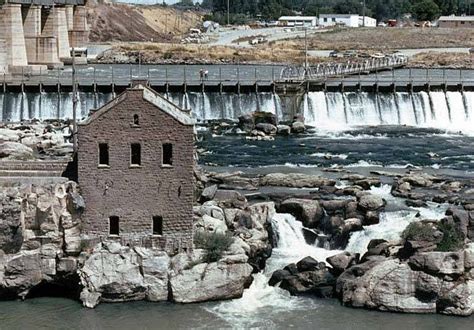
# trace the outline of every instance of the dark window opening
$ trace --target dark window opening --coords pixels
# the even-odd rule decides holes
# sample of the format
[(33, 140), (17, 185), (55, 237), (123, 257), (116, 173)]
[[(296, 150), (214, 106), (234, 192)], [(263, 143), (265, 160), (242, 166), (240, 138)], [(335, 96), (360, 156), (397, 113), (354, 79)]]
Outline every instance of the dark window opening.
[(109, 155), (108, 144), (104, 143), (100, 143), (99, 146), (99, 165), (109, 165)]
[(109, 219), (109, 234), (112, 235), (119, 235), (120, 231), (119, 224), (119, 217), (117, 216), (111, 216)]
[(139, 118), (138, 114), (135, 114), (133, 117), (133, 121), (134, 125), (139, 125)]
[(163, 152), (163, 165), (172, 165), (173, 163), (173, 149), (172, 144), (168, 143), (164, 143), (162, 148)]
[(153, 235), (162, 235), (163, 233), (163, 218), (160, 216), (154, 216), (153, 219)]
[(141, 165), (141, 145), (137, 143), (133, 143), (135, 144), (131, 144), (131, 165)]

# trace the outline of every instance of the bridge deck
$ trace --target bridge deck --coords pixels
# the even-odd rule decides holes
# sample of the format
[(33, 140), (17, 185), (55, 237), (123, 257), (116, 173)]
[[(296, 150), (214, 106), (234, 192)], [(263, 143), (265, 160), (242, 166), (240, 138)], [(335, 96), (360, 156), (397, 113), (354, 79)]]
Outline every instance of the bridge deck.
[(0, 5), (2, 5), (6, 3), (16, 4), (29, 5), (40, 5), (44, 6), (61, 5), (83, 5), (85, 4), (85, 0), (0, 0)]

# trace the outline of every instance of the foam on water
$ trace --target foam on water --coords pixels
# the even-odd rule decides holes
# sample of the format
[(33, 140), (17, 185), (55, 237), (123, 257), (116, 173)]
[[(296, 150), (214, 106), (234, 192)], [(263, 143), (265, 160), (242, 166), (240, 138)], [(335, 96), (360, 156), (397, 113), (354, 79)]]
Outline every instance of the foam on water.
[(255, 274), (253, 282), (249, 289), (245, 290), (242, 298), (220, 303), (207, 309), (213, 313), (231, 323), (234, 327), (241, 328), (260, 326), (268, 327), (275, 326), (272, 322), (270, 315), (275, 313), (309, 309), (317, 307), (317, 300), (301, 297), (290, 296), (288, 292), (277, 287), (268, 286), (268, 281), (273, 271), (280, 269), (289, 264), (298, 261), (307, 256), (311, 256), (319, 261), (325, 261), (326, 257), (342, 252), (337, 250), (327, 250), (310, 245), (305, 242), (302, 223), (289, 214), (276, 214), (272, 221), (272, 226), (277, 237), (277, 247), (273, 249), (272, 255), (267, 261), (267, 266), (264, 273)]

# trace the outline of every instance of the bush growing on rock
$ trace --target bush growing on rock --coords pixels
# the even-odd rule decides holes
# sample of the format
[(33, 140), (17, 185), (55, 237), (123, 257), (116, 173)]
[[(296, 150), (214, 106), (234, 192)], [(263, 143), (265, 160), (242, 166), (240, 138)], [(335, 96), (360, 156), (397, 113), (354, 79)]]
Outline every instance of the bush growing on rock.
[(194, 238), (194, 242), (197, 248), (205, 249), (205, 254), (203, 258), (203, 261), (208, 263), (213, 262), (220, 260), (226, 250), (230, 247), (233, 242), (232, 236), (227, 233), (225, 234), (217, 232), (210, 233), (206, 232), (197, 232)]
[(437, 251), (448, 252), (452, 251), (456, 251), (462, 248), (464, 244), (463, 236), (459, 229), (455, 225), (448, 223), (440, 222), (438, 226), (439, 230), (444, 234), (441, 241), (437, 246)]
[(436, 229), (431, 223), (425, 222), (411, 222), (405, 229), (402, 234), (402, 238), (405, 240), (420, 241), (432, 241), (436, 233)]

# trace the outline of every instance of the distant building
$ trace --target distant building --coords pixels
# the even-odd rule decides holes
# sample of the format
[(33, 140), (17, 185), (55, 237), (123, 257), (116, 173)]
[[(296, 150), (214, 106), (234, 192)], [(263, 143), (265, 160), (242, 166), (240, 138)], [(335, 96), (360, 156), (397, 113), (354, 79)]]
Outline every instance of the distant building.
[(322, 14), (319, 18), (318, 25), (320, 26), (327, 27), (337, 25), (343, 25), (349, 27), (360, 27), (364, 26), (367, 27), (376, 27), (377, 23), (376, 19), (366, 16), (364, 17), (359, 15), (351, 14)]
[(142, 83), (136, 84), (93, 113), (83, 122), (78, 125), (78, 180), (87, 207), (82, 217), (82, 231), (86, 238), (115, 239), (124, 244), (144, 245), (169, 251), (183, 250), (192, 247), (193, 209), (193, 178), (194, 122), (189, 113), (181, 109)]
[(317, 17), (315, 16), (281, 16), (278, 21), (280, 26), (296, 27), (300, 26), (309, 27), (315, 27), (317, 24)]
[(438, 21), (438, 26), (442, 28), (474, 28), (474, 16), (456, 16), (452, 15), (454, 16), (441, 16)]

